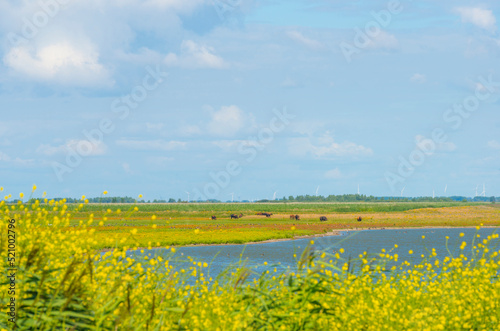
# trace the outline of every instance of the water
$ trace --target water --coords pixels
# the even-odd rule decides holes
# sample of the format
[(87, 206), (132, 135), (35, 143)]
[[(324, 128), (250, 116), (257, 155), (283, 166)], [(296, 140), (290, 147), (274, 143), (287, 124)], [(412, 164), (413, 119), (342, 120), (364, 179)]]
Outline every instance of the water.
[[(182, 258), (192, 257), (194, 261), (200, 261), (210, 263), (209, 275), (214, 278), (223, 270), (242, 260), (249, 267), (254, 267), (259, 273), (267, 269), (277, 269), (282, 271), (288, 269), (294, 270), (297, 264), (294, 254), (299, 258), (305, 247), (314, 239), (313, 249), (329, 253), (338, 252), (341, 247), (346, 252), (342, 255), (346, 260), (350, 257), (355, 258), (364, 252), (371, 253), (380, 253), (383, 248), (387, 251), (393, 250), (391, 254), (398, 253), (399, 261), (420, 262), (422, 253), (428, 256), (433, 247), (439, 259), (449, 255), (445, 245), (446, 241), (445, 237), (449, 236), (448, 247), (453, 254), (460, 254), (459, 245), (465, 240), (468, 245), (466, 251), (470, 251), (471, 244), (474, 237), (476, 242), (481, 241), (491, 234), (499, 232), (500, 228), (483, 228), (478, 231), (474, 228), (447, 228), (445, 229), (398, 229), (370, 230), (343, 232), (338, 236), (319, 237), (257, 244), (243, 245), (205, 246), (178, 247), (175, 256)], [(144, 252), (151, 256), (163, 256), (167, 258), (168, 251), (164, 249), (155, 249)], [(499, 240), (492, 241), (492, 245), (499, 245)], [(177, 266), (184, 267), (188, 265), (181, 263)], [(465, 233), (464, 237), (459, 237), (460, 233)], [(398, 248), (393, 249), (397, 243)], [(411, 249), (413, 254), (408, 254)]]

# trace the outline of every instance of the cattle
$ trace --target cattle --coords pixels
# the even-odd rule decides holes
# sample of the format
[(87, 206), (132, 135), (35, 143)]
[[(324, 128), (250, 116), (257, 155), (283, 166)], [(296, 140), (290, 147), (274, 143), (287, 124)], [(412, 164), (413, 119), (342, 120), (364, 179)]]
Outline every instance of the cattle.
[(296, 219), (295, 218), (296, 215), (293, 215), (293, 214), (289, 216), (291, 220), (292, 219)]
[(295, 220), (300, 220), (300, 216), (298, 214), (296, 215), (295, 216)]
[(300, 216), (298, 215), (296, 215), (292, 214), (291, 216), (290, 214), (290, 219), (296, 220), (300, 220)]
[(362, 217), (358, 217), (357, 220), (359, 222), (363, 221), (362, 220)]
[(320, 221), (327, 221), (327, 217), (323, 216), (321, 216), (320, 219)]
[(243, 214), (240, 213), (240, 215), (232, 214), (230, 216), (231, 219), (237, 219), (243, 217)]
[(270, 216), (271, 218), (272, 213), (263, 213), (265, 216), (269, 218)]
[(216, 220), (217, 219), (215, 215), (212, 215), (211, 218), (212, 220)]

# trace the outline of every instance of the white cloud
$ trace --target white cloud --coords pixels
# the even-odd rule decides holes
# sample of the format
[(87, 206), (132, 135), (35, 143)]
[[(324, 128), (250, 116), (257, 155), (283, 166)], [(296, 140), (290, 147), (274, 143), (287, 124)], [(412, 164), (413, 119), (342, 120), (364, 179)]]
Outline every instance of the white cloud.
[(11, 163), (15, 165), (22, 166), (34, 165), (34, 160), (32, 159), (22, 159), (18, 157), (14, 158), (11, 157), (7, 154), (1, 151), (0, 152), (0, 163)]
[(202, 131), (198, 125), (182, 125), (177, 131), (179, 135), (188, 136), (199, 135), (203, 132)]
[(123, 162), (122, 167), (127, 174), (133, 174), (133, 170), (132, 172), (130, 165), (128, 163), (124, 163)]
[(394, 35), (390, 34), (385, 31), (381, 30), (377, 35), (370, 39), (370, 40), (367, 46), (368, 49), (394, 49), (398, 47), (399, 43), (397, 39)]
[(491, 148), (495, 149), (500, 150), (500, 142), (499, 142), (495, 140), (492, 140), (488, 142), (488, 146)]
[(468, 7), (460, 7), (455, 9), (455, 11), (460, 14), (463, 23), (471, 23), (483, 29), (490, 31), (494, 31), (496, 28), (496, 19), (491, 10), (484, 9), (480, 8)]
[(416, 135), (415, 138), (416, 144), (419, 149), (423, 151), (431, 151), (429, 152), (438, 151), (443, 151), (448, 152), (453, 151), (457, 149), (457, 147), (454, 143), (450, 142), (444, 142), (436, 144), (434, 141), (422, 135)]
[(325, 178), (330, 179), (339, 179), (343, 176), (342, 175), (339, 169), (337, 168), (329, 170), (325, 174)]
[(165, 63), (170, 66), (176, 66), (186, 68), (215, 68), (219, 69), (227, 66), (222, 58), (214, 54), (214, 48), (200, 45), (191, 40), (184, 40), (181, 45), (181, 51), (179, 55), (172, 53), (167, 54), (164, 60)]
[(331, 138), (329, 131), (321, 137), (314, 139), (310, 137), (293, 138), (290, 140), (289, 149), (290, 153), (300, 156), (312, 155), (314, 157), (319, 159), (324, 158), (354, 156), (369, 156), (373, 155), (373, 151), (369, 148), (352, 142), (346, 141), (339, 143), (335, 142), (332, 136)]
[(185, 148), (187, 144), (186, 142), (175, 141), (155, 140), (133, 140), (124, 139), (116, 141), (117, 145), (131, 149), (140, 150), (151, 150), (164, 151), (168, 151)]
[(10, 161), (11, 159), (7, 154), (0, 151), (0, 161)]
[(291, 31), (287, 32), (288, 37), (297, 42), (298, 42), (307, 47), (316, 50), (320, 49), (323, 47), (321, 43), (315, 40), (307, 38), (308, 37), (303, 36), (300, 32), (296, 31)]
[(235, 105), (229, 106), (224, 106), (219, 110), (212, 113), (212, 117), (210, 121), (207, 126), (209, 133), (219, 136), (232, 136), (242, 129), (245, 124), (247, 117), (245, 113)]
[(148, 132), (155, 132), (162, 131), (164, 127), (164, 124), (162, 123), (153, 123), (147, 122), (146, 124), (146, 128)]
[(43, 144), (38, 147), (36, 151), (37, 153), (49, 156), (57, 154), (67, 153), (71, 151), (77, 152), (86, 156), (90, 156), (101, 155), (105, 154), (107, 149), (104, 143), (100, 142), (96, 143), (85, 140), (73, 140), (75, 139), (67, 141), (64, 145), (53, 146), (49, 144)]
[(9, 50), (3, 59), (6, 66), (12, 69), (15, 73), (25, 77), (39, 81), (74, 86), (112, 86), (113, 83), (109, 77), (108, 71), (99, 62), (99, 54), (91, 47), (76, 47), (67, 43), (57, 43), (39, 47), (35, 51), (24, 46), (14, 47)]
[(225, 151), (231, 151), (235, 149), (240, 146), (250, 146), (255, 147), (259, 146), (258, 142), (253, 140), (216, 140), (218, 141), (213, 141), (212, 144), (216, 146)]
[(426, 82), (426, 76), (422, 74), (416, 73), (410, 78), (410, 81), (421, 84)]

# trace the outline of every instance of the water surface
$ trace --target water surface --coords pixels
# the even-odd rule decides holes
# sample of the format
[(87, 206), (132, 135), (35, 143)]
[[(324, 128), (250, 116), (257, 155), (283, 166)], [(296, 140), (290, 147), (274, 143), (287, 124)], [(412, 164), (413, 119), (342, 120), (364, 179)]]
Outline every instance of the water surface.
[[(407, 260), (417, 262), (421, 261), (421, 254), (428, 256), (433, 247), (440, 258), (444, 258), (449, 255), (446, 245), (446, 236), (449, 236), (448, 248), (452, 254), (460, 254), (459, 247), (462, 241), (467, 241), (469, 250), (474, 238), (476, 243), (483, 240), (490, 234), (499, 232), (499, 228), (483, 228), (478, 231), (474, 228), (440, 228), (438, 229), (393, 229), (356, 231), (342, 232), (341, 235), (310, 238), (245, 245), (226, 245), (178, 247), (175, 256), (182, 258), (192, 257), (195, 261), (202, 261), (210, 264), (210, 276), (215, 277), (223, 270), (234, 265), (240, 261), (245, 261), (248, 267), (254, 267), (259, 272), (269, 269), (294, 270), (296, 266), (295, 254), (299, 257), (307, 245), (314, 239), (312, 249), (331, 253), (338, 252), (340, 248), (344, 248), (343, 258), (357, 257), (364, 252), (373, 253), (380, 253), (382, 249), (399, 254), (399, 262)], [(151, 256), (163, 256), (167, 258), (169, 251), (164, 249), (155, 249), (144, 252)], [(495, 240), (492, 245), (498, 245), (499, 241)], [(183, 268), (188, 264), (178, 264)], [(464, 233), (464, 237), (460, 237), (460, 233)], [(413, 254), (408, 254), (411, 249)], [(393, 248), (397, 244), (399, 248)]]

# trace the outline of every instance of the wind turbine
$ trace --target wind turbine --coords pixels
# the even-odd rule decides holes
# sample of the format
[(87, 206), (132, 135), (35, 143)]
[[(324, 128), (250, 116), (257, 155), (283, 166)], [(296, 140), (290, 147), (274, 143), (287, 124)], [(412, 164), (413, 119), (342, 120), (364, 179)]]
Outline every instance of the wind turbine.
[(357, 195), (360, 195), (359, 183), (358, 182)]
[(435, 197), (435, 190), (433, 188), (433, 200)]
[(403, 196), (403, 192), (404, 192), (406, 186), (405, 185), (401, 191), (400, 196), (402, 197)]
[(232, 196), (232, 198), (231, 202), (234, 202), (234, 193), (232, 193), (228, 194)]
[(318, 186), (316, 190), (315, 195), (318, 196), (319, 186)]
[(484, 198), (486, 195), (485, 189), (485, 185), (483, 182), (483, 190), (481, 194)]
[(447, 183), (445, 186), (444, 192), (446, 195), (447, 187)]
[(273, 195), (273, 200), (276, 200), (276, 195), (277, 191), (275, 191)]
[(188, 197), (187, 201), (189, 204), (190, 200), (190, 193), (186, 191)]
[(475, 191), (475, 197), (479, 196), (478, 195), (478, 186), (477, 184)]

